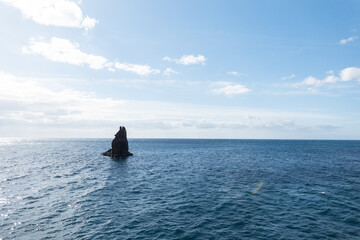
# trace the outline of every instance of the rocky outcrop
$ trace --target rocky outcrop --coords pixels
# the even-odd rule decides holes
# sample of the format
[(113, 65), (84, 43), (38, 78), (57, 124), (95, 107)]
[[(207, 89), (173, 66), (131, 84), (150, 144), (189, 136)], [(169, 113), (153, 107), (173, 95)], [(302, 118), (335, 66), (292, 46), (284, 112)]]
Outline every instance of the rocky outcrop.
[(128, 142), (127, 137), (127, 133), (125, 127), (121, 126), (120, 127), (119, 131), (115, 134), (115, 137), (112, 142), (112, 148), (102, 154), (102, 155), (111, 157), (116, 158), (131, 156), (133, 155), (133, 154), (129, 152)]

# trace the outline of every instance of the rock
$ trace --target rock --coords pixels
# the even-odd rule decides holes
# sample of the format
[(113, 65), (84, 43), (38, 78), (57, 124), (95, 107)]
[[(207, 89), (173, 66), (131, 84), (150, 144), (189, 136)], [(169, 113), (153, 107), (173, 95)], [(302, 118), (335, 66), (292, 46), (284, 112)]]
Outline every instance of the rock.
[(121, 126), (120, 127), (119, 131), (115, 134), (115, 137), (112, 142), (112, 149), (110, 149), (102, 154), (102, 155), (111, 157), (115, 158), (124, 157), (133, 156), (133, 154), (129, 152), (128, 142), (127, 137), (127, 133), (125, 127)]
[(107, 156), (111, 157), (112, 155), (112, 149), (110, 149), (107, 151), (102, 153), (103, 156)]

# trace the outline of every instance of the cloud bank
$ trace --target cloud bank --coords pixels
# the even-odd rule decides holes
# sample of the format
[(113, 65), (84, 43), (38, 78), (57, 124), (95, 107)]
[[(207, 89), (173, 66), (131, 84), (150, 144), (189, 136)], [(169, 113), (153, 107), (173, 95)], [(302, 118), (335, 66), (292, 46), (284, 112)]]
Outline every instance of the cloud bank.
[[(132, 130), (132, 136), (143, 137), (214, 137), (218, 138), (227, 137), (239, 138), (250, 137), (278, 136), (277, 134), (286, 132), (292, 137), (297, 130), (301, 133), (337, 129), (336, 124), (330, 123), (334, 116), (296, 112), (281, 112), (272, 110), (250, 109), (235, 107), (213, 106), (191, 104), (128, 100), (97, 97), (94, 93), (90, 92), (79, 91), (62, 86), (60, 80), (48, 79), (23, 78), (2, 72), (0, 72), (0, 112), (0, 136), (21, 136), (29, 130), (29, 136), (43, 132), (45, 137), (67, 137), (72, 136), (77, 137), (82, 136), (111, 137), (115, 128), (120, 124), (124, 124)], [(218, 129), (215, 131), (208, 131), (208, 129)], [(295, 135), (303, 137), (305, 135)]]

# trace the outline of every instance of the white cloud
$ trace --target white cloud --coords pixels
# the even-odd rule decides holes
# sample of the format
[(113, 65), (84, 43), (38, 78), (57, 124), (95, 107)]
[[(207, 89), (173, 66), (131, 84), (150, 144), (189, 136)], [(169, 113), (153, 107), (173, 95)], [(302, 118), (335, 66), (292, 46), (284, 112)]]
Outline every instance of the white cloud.
[(218, 82), (214, 85), (220, 86), (219, 87), (212, 90), (213, 93), (220, 94), (224, 94), (228, 96), (230, 96), (247, 93), (251, 91), (251, 90), (240, 84), (237, 84), (229, 82)]
[(238, 72), (234, 71), (229, 71), (231, 72), (227, 72), (228, 75), (239, 76), (240, 74)]
[(327, 76), (327, 77), (321, 80), (316, 78), (312, 76), (310, 76), (306, 78), (301, 82), (300, 83), (296, 83), (295, 86), (305, 86), (320, 87), (324, 85), (324, 84), (335, 83), (339, 81), (340, 79), (341, 78), (332, 75), (331, 76)]
[(161, 59), (164, 61), (170, 61), (168, 62), (173, 61), (175, 61), (173, 59), (167, 56), (165, 56), (165, 57)]
[(109, 63), (107, 59), (103, 57), (84, 53), (79, 49), (79, 45), (77, 43), (73, 43), (68, 40), (54, 37), (53, 36), (49, 42), (44, 42), (33, 39), (35, 38), (30, 39), (29, 46), (22, 47), (22, 52), (28, 54), (36, 54), (41, 55), (50, 60), (55, 62), (59, 62), (72, 64), (81, 66), (87, 64), (90, 68), (97, 69), (102, 69), (108, 66)]
[(88, 16), (84, 17), (81, 8), (74, 2), (67, 0), (4, 0), (0, 0), (0, 1), (19, 9), (21, 12), (24, 18), (29, 18), (38, 23), (43, 25), (52, 26), (70, 27), (77, 28), (83, 28), (87, 30), (91, 29), (95, 26), (98, 21), (95, 19)]
[(282, 77), (281, 80), (289, 80), (295, 77), (297, 75), (293, 74), (290, 74), (292, 75)]
[(231, 71), (227, 72), (228, 75), (237, 76), (246, 76), (244, 77), (248, 76), (248, 74), (242, 73), (240, 73), (236, 71)]
[(334, 71), (332, 70), (328, 70), (330, 71), (326, 71), (326, 74), (330, 75), (334, 75)]
[(163, 74), (167, 76), (170, 76), (172, 74), (177, 74), (179, 73), (174, 70), (170, 68), (166, 68), (166, 69)]
[(139, 75), (146, 76), (150, 74), (157, 74), (161, 72), (157, 69), (152, 69), (150, 66), (146, 65), (131, 64), (127, 63), (123, 63), (115, 62), (114, 65), (115, 68), (129, 72), (133, 72)]
[(194, 56), (196, 55), (185, 55), (180, 58), (176, 59), (174, 57), (174, 59), (167, 56), (165, 56), (162, 60), (171, 62), (175, 62), (179, 64), (187, 65), (194, 64), (205, 64), (205, 62), (207, 59), (202, 55)]
[(94, 19), (87, 16), (86, 16), (82, 22), (81, 25), (81, 27), (85, 28), (85, 30), (88, 30), (93, 28), (98, 22), (98, 21)]
[(355, 41), (355, 39), (358, 37), (350, 37), (346, 39), (341, 39), (339, 42), (340, 45), (344, 45), (350, 42)]
[(342, 70), (340, 72), (339, 76), (334, 75), (334, 71), (332, 70), (326, 72), (326, 73), (331, 75), (329, 75), (323, 79), (318, 79), (312, 76), (310, 76), (306, 78), (301, 82), (293, 84), (294, 87), (307, 87), (309, 91), (314, 92), (316, 92), (316, 88), (322, 87), (323, 85), (330, 84), (334, 84), (339, 82), (343, 82), (355, 80), (359, 82), (360, 82), (360, 68), (354, 67), (350, 67)]
[(345, 69), (344, 69), (340, 72), (340, 76), (342, 81), (346, 81), (357, 80), (359, 83), (360, 81), (360, 68), (354, 67), (350, 67)]
[(135, 64), (114, 62), (108, 61), (105, 57), (101, 56), (97, 56), (92, 54), (88, 54), (81, 51), (78, 43), (73, 43), (66, 39), (52, 37), (49, 42), (43, 41), (41, 39), (37, 40), (34, 38), (30, 39), (29, 45), (22, 48), (22, 53), (29, 54), (40, 55), (52, 61), (66, 63), (80, 66), (87, 65), (93, 69), (106, 69), (110, 71), (115, 71), (115, 67), (117, 69), (135, 73), (139, 75), (146, 76), (146, 75), (160, 73), (160, 71), (156, 69), (152, 69), (149, 65), (141, 65)]

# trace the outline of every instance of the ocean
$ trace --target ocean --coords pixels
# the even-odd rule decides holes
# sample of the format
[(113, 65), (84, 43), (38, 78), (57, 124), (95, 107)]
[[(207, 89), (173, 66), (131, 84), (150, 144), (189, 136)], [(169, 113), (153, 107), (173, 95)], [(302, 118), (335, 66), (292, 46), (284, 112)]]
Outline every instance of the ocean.
[(0, 239), (210, 239), (360, 239), (360, 141), (258, 140), (135, 139), (129, 139), (129, 147), (134, 156), (117, 160), (100, 155), (111, 147), (111, 139), (0, 139)]

